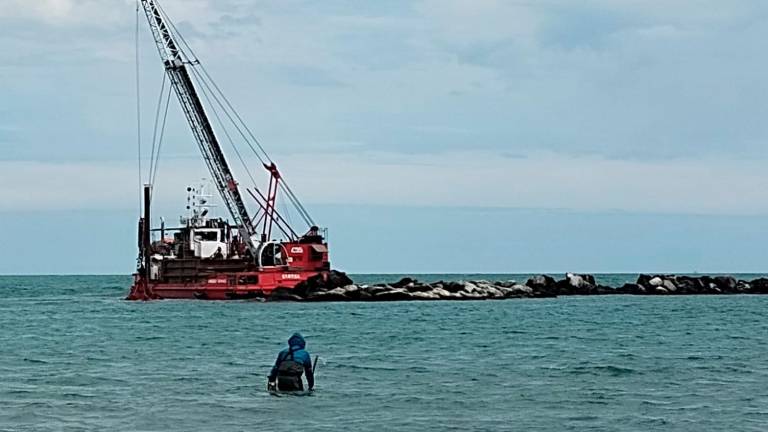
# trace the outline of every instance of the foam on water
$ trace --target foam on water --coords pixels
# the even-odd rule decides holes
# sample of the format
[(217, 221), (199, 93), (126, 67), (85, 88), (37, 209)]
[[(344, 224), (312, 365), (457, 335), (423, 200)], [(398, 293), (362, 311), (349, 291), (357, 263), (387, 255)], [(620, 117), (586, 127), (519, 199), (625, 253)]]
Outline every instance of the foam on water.
[[(0, 430), (208, 431), (213, 430), (396, 430), (429, 431), (460, 430), (603, 430), (756, 431), (768, 428), (768, 296), (597, 297), (471, 302), (316, 303), (284, 303), (169, 301), (138, 303), (121, 301), (131, 280), (125, 277), (1, 277), (0, 288)], [(266, 376), (278, 350), (295, 329), (305, 333), (310, 353), (321, 356), (316, 396), (300, 398), (274, 398), (264, 391)], [(520, 275), (437, 275), (423, 279), (526, 279)], [(614, 284), (634, 275), (604, 275)], [(359, 282), (379, 282), (381, 276), (365, 276)]]

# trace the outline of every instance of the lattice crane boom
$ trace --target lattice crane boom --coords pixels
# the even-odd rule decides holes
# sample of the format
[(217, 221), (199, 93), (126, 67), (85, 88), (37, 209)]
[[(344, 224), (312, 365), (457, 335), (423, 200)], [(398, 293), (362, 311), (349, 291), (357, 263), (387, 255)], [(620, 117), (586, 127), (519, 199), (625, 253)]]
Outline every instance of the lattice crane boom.
[(174, 38), (161, 10), (155, 0), (140, 0), (145, 13), (162, 61), (203, 157), (221, 197), (253, 256), (256, 256), (258, 247), (254, 243), (253, 238), (257, 234), (234, 177), (225, 157), (213, 128), (189, 73), (188, 66), (195, 66), (185, 55)]

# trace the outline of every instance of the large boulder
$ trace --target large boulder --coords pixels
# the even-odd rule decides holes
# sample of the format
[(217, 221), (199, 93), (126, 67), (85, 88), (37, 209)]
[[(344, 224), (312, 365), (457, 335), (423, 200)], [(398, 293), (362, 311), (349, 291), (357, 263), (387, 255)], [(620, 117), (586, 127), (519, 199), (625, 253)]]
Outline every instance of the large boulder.
[(639, 284), (624, 284), (623, 286), (618, 288), (615, 290), (617, 294), (640, 295), (644, 295), (648, 293), (647, 289), (643, 286)]
[(539, 275), (531, 278), (526, 282), (527, 286), (533, 289), (533, 297), (556, 297), (558, 294), (558, 288), (555, 279), (547, 275)]
[(579, 287), (586, 285), (592, 285), (592, 286), (596, 285), (595, 279), (593, 275), (584, 274), (566, 273), (566, 280), (573, 286)]
[(412, 292), (411, 294), (414, 300), (440, 300), (441, 297), (436, 293), (430, 291), (428, 292)]
[(269, 301), (292, 301), (296, 302), (305, 300), (304, 298), (296, 294), (294, 289), (284, 288), (277, 288), (270, 293), (269, 297)]
[(482, 290), (476, 285), (472, 282), (461, 281), (460, 284), (462, 284), (464, 288), (460, 291), (462, 292), (467, 293), (481, 293)]
[(348, 301), (351, 299), (346, 295), (346, 291), (342, 288), (335, 288), (335, 289), (324, 291), (317, 291), (309, 294), (306, 299), (307, 301), (316, 302), (341, 302)]
[(465, 287), (463, 283), (455, 282), (444, 282), (442, 285), (445, 290), (452, 293), (457, 293), (463, 291), (464, 291)]
[(378, 284), (379, 285), (367, 286), (363, 290), (372, 296), (374, 296), (380, 293), (390, 291), (393, 289), (391, 286)]
[(638, 276), (638, 278), (635, 284), (645, 287), (649, 287), (651, 283), (649, 283), (652, 278), (652, 276), (646, 274), (642, 274)]
[(352, 284), (341, 288), (335, 288), (334, 291), (338, 290), (344, 293), (344, 296), (351, 300), (361, 300), (361, 295), (363, 291), (359, 286)]
[(737, 283), (736, 290), (735, 288), (736, 293), (747, 293), (751, 291), (751, 284), (748, 282), (743, 280), (739, 280)]
[(462, 300), (463, 298), (461, 292), (451, 292), (446, 290), (442, 288), (437, 288), (432, 291), (439, 296), (441, 300)]
[(352, 279), (348, 277), (346, 273), (334, 270), (331, 270), (328, 274), (326, 286), (331, 287), (339, 287), (351, 285), (354, 283)]
[(556, 284), (559, 295), (585, 295), (596, 294), (595, 278), (591, 275), (583, 275), (571, 273), (567, 273), (565, 279), (557, 282)]
[(643, 274), (638, 277), (637, 284), (644, 287), (649, 292), (654, 292), (656, 288), (663, 288), (665, 293), (668, 293), (677, 291), (677, 287), (675, 283), (675, 276), (657, 275), (652, 276)]
[(665, 288), (669, 293), (673, 293), (677, 291), (677, 286), (673, 280), (669, 279), (664, 279), (661, 285), (661, 287)]
[(714, 278), (715, 285), (724, 293), (733, 293), (737, 292), (737, 288), (738, 282), (734, 277), (730, 276), (718, 276)]
[(458, 293), (461, 299), (468, 300), (485, 300), (487, 297), (481, 292), (474, 291), (474, 292), (463, 291), (459, 293)]
[(677, 294), (698, 294), (705, 293), (707, 289), (707, 283), (706, 285), (702, 279), (698, 277), (684, 276), (677, 276), (675, 279), (675, 283), (677, 287)]
[[(403, 287), (406, 289), (410, 292), (413, 293), (419, 293), (430, 292), (434, 289), (431, 285), (425, 284), (415, 284), (411, 283)], [(393, 287), (398, 288), (400, 288), (394, 285), (393, 286)]]
[(747, 293), (754, 294), (768, 294), (768, 278), (760, 278), (750, 282), (750, 289)]
[(501, 287), (488, 286), (486, 289), (487, 297), (493, 299), (501, 299), (505, 298), (505, 294), (501, 291)]
[(556, 282), (555, 279), (550, 276), (546, 275), (538, 275), (529, 279), (526, 283), (526, 285), (532, 288), (549, 287), (553, 286)]
[(526, 285), (517, 284), (509, 288), (503, 290), (505, 297), (512, 298), (517, 298), (532, 297), (534, 294), (534, 289)]
[(348, 277), (346, 273), (334, 270), (323, 272), (309, 278), (297, 284), (293, 289), (294, 293), (302, 297), (307, 297), (314, 292), (327, 291), (336, 288), (352, 285), (354, 282)]

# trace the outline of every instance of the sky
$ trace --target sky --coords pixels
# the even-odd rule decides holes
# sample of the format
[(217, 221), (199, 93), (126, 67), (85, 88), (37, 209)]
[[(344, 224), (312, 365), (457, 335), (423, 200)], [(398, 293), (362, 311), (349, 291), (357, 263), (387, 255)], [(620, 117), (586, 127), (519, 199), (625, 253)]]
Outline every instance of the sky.
[[(762, 246), (768, 239), (768, 121), (768, 58), (760, 54), (768, 34), (768, 3), (761, 1), (669, 0), (414, 0), (410, 1), (162, 0), (162, 5), (317, 220), (329, 228), (333, 266), (352, 272), (764, 272), (768, 255)], [(8, 241), (0, 251), (0, 274), (130, 273), (135, 265), (139, 186), (136, 129), (136, 2), (132, 0), (0, 0), (0, 182), (3, 186), (0, 214)], [(185, 188), (207, 174), (178, 106), (172, 101), (155, 190), (155, 215), (171, 220), (184, 212)], [(139, 17), (139, 69), (144, 168), (146, 172), (154, 111), (163, 71), (143, 15)], [(242, 184), (245, 172), (233, 167)]]

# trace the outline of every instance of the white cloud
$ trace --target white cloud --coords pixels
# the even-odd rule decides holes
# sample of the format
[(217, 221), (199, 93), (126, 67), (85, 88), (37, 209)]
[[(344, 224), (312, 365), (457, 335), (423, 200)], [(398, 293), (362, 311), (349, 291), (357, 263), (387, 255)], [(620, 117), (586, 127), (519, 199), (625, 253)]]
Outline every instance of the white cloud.
[[(292, 156), (279, 165), (293, 188), (308, 203), (325, 203), (424, 206), (453, 206), (564, 209), (587, 211), (610, 211), (744, 215), (768, 214), (768, 176), (757, 161), (731, 160), (682, 160), (655, 162), (635, 162), (594, 158), (570, 158), (548, 154), (514, 158), (484, 153), (460, 153), (408, 157), (392, 154), (358, 155)], [(61, 208), (136, 208), (139, 194), (136, 167), (126, 163), (91, 163), (65, 164), (3, 161), (0, 165), (0, 183), (6, 187), (6, 195), (0, 203), (0, 210), (39, 210)], [(165, 209), (183, 211), (184, 188), (206, 174), (200, 162), (188, 160), (172, 160), (162, 163), (156, 201)], [(255, 174), (259, 180), (266, 175), (257, 169)], [(241, 184), (246, 185), (246, 177), (240, 175)]]
[(36, 0), (32, 1), (26, 0), (3, 0), (0, 3), (0, 17), (11, 17), (36, 18), (48, 22), (56, 22), (69, 17), (73, 9), (74, 5), (73, 0)]
[[(415, 189), (402, 197), (408, 203), (454, 204), (455, 190), (476, 205), (573, 206), (588, 198), (607, 208), (629, 209), (648, 196), (654, 210), (719, 212), (736, 205), (677, 203), (697, 194), (692, 178), (721, 194), (737, 189), (750, 197), (755, 167), (737, 158), (768, 159), (764, 64), (758, 53), (768, 31), (762, 2), (591, 0), (576, 4), (570, 0), (508, 1), (426, 0), (422, 2), (324, 2), (299, 8), (296, 1), (166, 0), (161, 2), (177, 23), (187, 22), (200, 32), (190, 40), (201, 58), (268, 148), (308, 152), (340, 173), (322, 182), (325, 189), (312, 194), (325, 200), (362, 200), (344, 184), (370, 180), (368, 187), (381, 191), (371, 199), (397, 201), (386, 185), (390, 176), (408, 178)], [(0, 14), (40, 20), (29, 28), (41, 37), (19, 36), (8, 41), (0, 36), (0, 53), (7, 62), (31, 63), (14, 74), (0, 69), (14, 85), (0, 89), (0, 105), (15, 142), (6, 158), (48, 161), (28, 168), (55, 176), (61, 168), (55, 159), (114, 159), (131, 157), (133, 145), (133, 0), (0, 0)], [(374, 164), (362, 151), (418, 155), (402, 157), (430, 164), (420, 172), (410, 172), (408, 163)], [(142, 21), (145, 85), (162, 71)], [(175, 124), (169, 151), (193, 149), (184, 125)], [(462, 169), (463, 161), (483, 152), (484, 175), (494, 187), (482, 186), (475, 170)], [(506, 152), (528, 154), (544, 150), (561, 154), (519, 161), (486, 156)], [(328, 142), (355, 143), (356, 156), (325, 155)], [(55, 201), (55, 182), (18, 197), (23, 201), (32, 196)], [(605, 200), (591, 184), (620, 184), (632, 200), (622, 202), (618, 191), (606, 190)], [(113, 171), (121, 176), (129, 195), (135, 177), (129, 163)], [(239, 33), (222, 21), (227, 14), (252, 24)], [(145, 124), (152, 115), (153, 91), (146, 91)], [(726, 170), (716, 170), (714, 158), (732, 154)], [(309, 161), (291, 172), (315, 172)], [(524, 191), (516, 188), (520, 179), (535, 180)], [(85, 164), (82, 169), (97, 178), (97, 167)], [(591, 167), (582, 174), (572, 164)], [(743, 204), (742, 197), (720, 197)], [(567, 185), (557, 182), (567, 172)], [(312, 178), (295, 184), (316, 184)], [(38, 128), (41, 117), (49, 127)], [(622, 163), (605, 158), (631, 159)], [(101, 196), (114, 205), (106, 191)], [(98, 25), (98, 38), (90, 32)]]
[(121, 9), (129, 9), (131, 5), (135, 4), (135, 0), (0, 0), (0, 18), (15, 18), (35, 20), (48, 25), (67, 26), (82, 25), (107, 27), (118, 23)]

